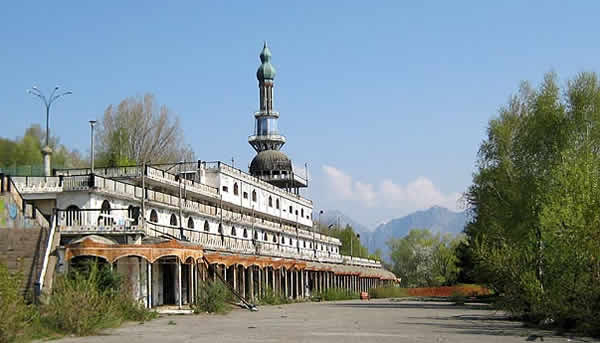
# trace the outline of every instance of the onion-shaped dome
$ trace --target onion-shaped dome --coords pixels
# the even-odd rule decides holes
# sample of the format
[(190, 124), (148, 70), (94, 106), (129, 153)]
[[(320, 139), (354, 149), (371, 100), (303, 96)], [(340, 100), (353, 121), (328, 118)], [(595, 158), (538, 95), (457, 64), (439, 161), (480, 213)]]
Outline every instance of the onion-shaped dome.
[(276, 73), (275, 69), (271, 63), (270, 64), (271, 54), (270, 50), (265, 41), (263, 49), (260, 55), (260, 58), (262, 63), (259, 67), (257, 71), (257, 78), (259, 81), (270, 80), (274, 80)]
[(266, 172), (275, 171), (291, 173), (292, 171), (292, 164), (290, 159), (282, 152), (278, 150), (266, 150), (260, 152), (255, 156), (250, 165), (250, 170), (249, 170), (252, 175), (262, 175)]

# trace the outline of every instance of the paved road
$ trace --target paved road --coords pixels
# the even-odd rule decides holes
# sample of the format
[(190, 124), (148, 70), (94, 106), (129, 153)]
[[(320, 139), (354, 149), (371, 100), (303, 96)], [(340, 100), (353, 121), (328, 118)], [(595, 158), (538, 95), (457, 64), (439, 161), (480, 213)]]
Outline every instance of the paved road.
[(262, 306), (259, 312), (236, 310), (227, 315), (178, 315), (166, 316), (144, 324), (130, 323), (118, 329), (105, 332), (102, 336), (63, 339), (59, 342), (81, 342), (100, 343), (123, 342), (131, 343), (196, 342), (310, 342), (433, 342), (437, 343), (454, 342), (542, 342), (537, 336), (543, 336), (544, 342), (590, 342), (590, 339), (570, 339), (566, 337), (553, 336), (548, 332), (524, 328), (521, 323), (506, 321), (504, 316), (489, 310), (485, 305), (470, 305), (458, 307), (449, 303), (381, 300), (367, 301), (354, 301), (294, 304), (279, 306)]

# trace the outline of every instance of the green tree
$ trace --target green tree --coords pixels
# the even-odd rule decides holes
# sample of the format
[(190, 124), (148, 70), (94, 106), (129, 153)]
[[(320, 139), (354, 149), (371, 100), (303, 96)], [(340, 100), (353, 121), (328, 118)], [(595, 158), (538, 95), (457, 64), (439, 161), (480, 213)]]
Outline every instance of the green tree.
[(405, 237), (397, 239), (392, 239), (387, 242), (391, 252), (394, 273), (401, 277), (401, 283), (406, 287), (429, 286), (435, 286), (451, 284), (455, 281), (459, 271), (457, 264), (458, 259), (455, 251), (463, 237), (454, 237), (449, 234), (442, 235), (441, 233), (433, 234), (427, 229), (413, 229)]
[(354, 230), (349, 224), (344, 228), (340, 228), (335, 226), (325, 227), (321, 227), (320, 232), (327, 235), (337, 238), (341, 241), (340, 254), (348, 256), (358, 257), (363, 258), (369, 258), (368, 249), (361, 244), (360, 238)]
[[(15, 168), (19, 174), (22, 169), (26, 174), (33, 171), (32, 166), (39, 167), (37, 171), (41, 172), (41, 166), (43, 162), (41, 150), (42, 145), (45, 141), (45, 133), (38, 124), (34, 124), (27, 129), (22, 137), (13, 140), (0, 138), (0, 167), (5, 168)], [(83, 160), (77, 151), (71, 151), (63, 145), (59, 143), (58, 137), (51, 137), (50, 141), (50, 146), (53, 150), (52, 163), (52, 167), (83, 167), (87, 162)], [(27, 166), (31, 168), (20, 168)]]
[(534, 318), (552, 318), (561, 325), (600, 326), (600, 293), (595, 286), (600, 280), (599, 249), (600, 215), (597, 210), (600, 197), (600, 84), (595, 73), (582, 73), (567, 83), (566, 89), (561, 92), (554, 74), (548, 74), (538, 89), (534, 90), (527, 84), (523, 84), (518, 95), (512, 98), (506, 107), (501, 108), (499, 117), (490, 121), (487, 138), (480, 147), (478, 158), (478, 169), (466, 196), (473, 221), (466, 227), (467, 241), (460, 254), (468, 257), (473, 267), (473, 275), (503, 295), (504, 309)]
[(109, 105), (105, 111), (103, 119), (99, 123), (96, 139), (98, 145), (97, 164), (102, 165), (115, 165), (140, 164), (145, 161), (156, 163), (176, 162), (184, 160), (189, 161), (195, 160), (192, 149), (184, 143), (184, 137), (178, 116), (165, 106), (157, 104), (154, 95), (148, 93), (141, 97), (129, 97), (120, 102), (117, 106)]

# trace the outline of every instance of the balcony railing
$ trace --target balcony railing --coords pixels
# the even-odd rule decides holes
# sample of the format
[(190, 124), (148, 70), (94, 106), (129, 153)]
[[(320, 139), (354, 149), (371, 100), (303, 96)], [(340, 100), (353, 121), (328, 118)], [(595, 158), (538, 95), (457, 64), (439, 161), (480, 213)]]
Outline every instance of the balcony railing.
[(277, 194), (285, 198), (292, 199), (297, 201), (305, 205), (305, 206), (312, 207), (312, 201), (295, 194), (274, 186), (262, 180), (240, 170), (236, 168), (230, 166), (225, 163), (218, 161), (220, 162), (202, 162), (206, 169), (215, 169), (230, 175), (246, 180), (250, 183), (258, 184), (261, 187), (267, 190)]

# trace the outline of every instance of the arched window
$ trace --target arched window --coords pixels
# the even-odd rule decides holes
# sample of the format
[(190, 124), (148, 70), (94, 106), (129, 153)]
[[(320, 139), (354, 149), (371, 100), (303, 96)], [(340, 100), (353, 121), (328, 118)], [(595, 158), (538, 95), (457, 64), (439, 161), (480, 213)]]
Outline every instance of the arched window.
[(221, 222), (218, 227), (218, 233), (223, 233), (223, 230)]
[(263, 236), (263, 240), (266, 241), (268, 241), (268, 234), (265, 232)]
[(204, 231), (208, 232), (210, 231), (209, 224), (207, 220), (205, 220), (204, 227)]
[(293, 214), (293, 208), (290, 204), (289, 209), (289, 213), (292, 214)]
[(232, 236), (236, 236), (236, 230), (234, 226), (232, 226), (231, 233)]
[(279, 209), (280, 207), (279, 203), (279, 199), (276, 199), (276, 209)]
[(173, 226), (178, 226), (178, 222), (177, 217), (175, 214), (171, 214), (170, 219), (170, 225)]
[[(248, 233), (246, 228), (244, 228), (243, 233), (243, 237), (246, 238), (248, 237)], [(255, 233), (255, 240), (257, 236)]]
[(252, 201), (256, 202), (257, 200), (257, 195), (256, 190), (253, 190), (252, 193)]
[(314, 248), (313, 247), (312, 241), (309, 245), (310, 249)]
[(132, 225), (138, 225), (138, 220), (140, 209), (139, 207), (135, 207), (131, 205), (128, 208), (128, 218), (131, 220), (128, 222)]
[(268, 205), (269, 207), (273, 207), (272, 197), (270, 196), (269, 195), (268, 201)]
[(106, 225), (104, 226), (112, 225), (114, 222), (113, 218), (110, 217), (111, 210), (110, 203), (106, 200), (105, 199), (102, 203), (101, 208), (101, 214), (98, 220), (98, 225)]
[(239, 195), (239, 191), (238, 184), (236, 183), (234, 183), (233, 191), (235, 196)]
[(301, 217), (304, 217), (304, 211), (302, 207), (301, 212)]
[(154, 210), (152, 210), (150, 214), (150, 219), (149, 217), (150, 222), (157, 223), (158, 223), (158, 219), (157, 212)]
[(65, 213), (66, 218), (66, 225), (69, 226), (80, 226), (81, 224), (81, 213), (79, 208), (75, 205), (71, 205), (69, 206), (68, 206)]
[(189, 217), (188, 219), (187, 228), (192, 229), (194, 229), (194, 221), (192, 217)]
[(303, 241), (303, 248), (306, 248), (306, 241)]
[(277, 243), (277, 236), (275, 235), (273, 235), (273, 243)]

